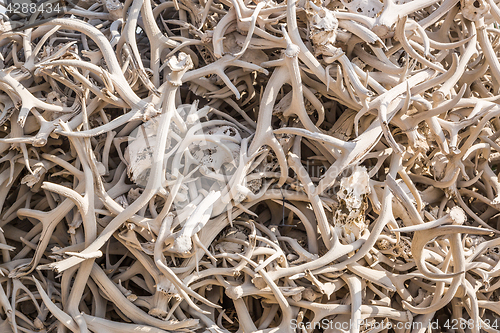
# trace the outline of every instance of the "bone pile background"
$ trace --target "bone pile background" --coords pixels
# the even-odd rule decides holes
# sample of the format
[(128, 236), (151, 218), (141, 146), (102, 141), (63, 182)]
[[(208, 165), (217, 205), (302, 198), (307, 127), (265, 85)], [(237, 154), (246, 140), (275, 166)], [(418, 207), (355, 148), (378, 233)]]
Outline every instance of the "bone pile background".
[(161, 332), (342, 332), (334, 327), (320, 329), (323, 322), (351, 322), (348, 332), (423, 332), (436, 323), (432, 332), (500, 332), (500, 182), (499, 178), (500, 150), (500, 7), (494, 0), (344, 0), (340, 1), (164, 0), (84, 0), (62, 12), (3, 15), (0, 24), (0, 332), (156, 333)]

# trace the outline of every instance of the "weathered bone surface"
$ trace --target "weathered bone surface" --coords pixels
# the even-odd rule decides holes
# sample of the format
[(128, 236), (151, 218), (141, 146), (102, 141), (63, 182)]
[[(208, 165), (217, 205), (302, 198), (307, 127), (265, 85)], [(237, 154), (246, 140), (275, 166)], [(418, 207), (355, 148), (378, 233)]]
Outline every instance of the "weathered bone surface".
[(0, 332), (117, 332), (320, 332), (429, 332), (500, 332), (500, 173), (500, 7), (496, 0), (290, 0), (281, 2), (257, 0), (84, 0), (58, 13), (7, 10), (0, 20)]

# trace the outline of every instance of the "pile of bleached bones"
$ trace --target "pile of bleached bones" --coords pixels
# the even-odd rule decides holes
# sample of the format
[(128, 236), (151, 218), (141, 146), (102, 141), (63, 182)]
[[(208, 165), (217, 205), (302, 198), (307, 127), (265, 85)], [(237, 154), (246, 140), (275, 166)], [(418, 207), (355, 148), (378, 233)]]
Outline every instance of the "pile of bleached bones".
[(500, 9), (494, 0), (335, 1), (179, 0), (156, 2), (149, 0), (82, 1), (59, 17), (17, 14), (0, 20), (0, 155), (0, 252), (0, 332), (102, 332), (106, 333), (183, 331), (216, 332), (278, 332), (311, 331), (325, 320), (353, 323), (349, 332), (388, 330), (381, 324), (414, 323), (396, 327), (396, 332), (424, 332), (430, 322), (466, 321), (465, 331), (499, 332), (493, 324), (500, 315), (499, 210), (500, 100)]

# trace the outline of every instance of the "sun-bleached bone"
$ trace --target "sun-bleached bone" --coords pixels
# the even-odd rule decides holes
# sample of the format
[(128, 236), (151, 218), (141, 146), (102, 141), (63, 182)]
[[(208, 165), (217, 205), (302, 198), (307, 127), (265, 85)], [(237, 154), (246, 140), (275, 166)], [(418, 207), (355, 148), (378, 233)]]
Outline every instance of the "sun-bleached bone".
[(0, 29), (0, 331), (149, 332), (295, 332), (292, 323), (303, 324), (305, 333), (315, 331), (310, 325), (325, 322), (350, 323), (349, 332), (365, 332), (372, 328), (358, 323), (423, 325), (413, 332), (423, 332), (445, 312), (451, 321), (467, 319), (468, 329), (475, 333), (483, 323), (496, 321), (500, 268), (498, 214), (500, 207), (500, 118), (499, 7), (495, 0), (354, 0), (244, 1), (240, 0), (109, 1), (83, 2), (51, 18), (30, 13), (1, 15)]
[(365, 219), (365, 213), (367, 206), (367, 198), (370, 193), (369, 176), (365, 167), (360, 166), (356, 166), (351, 169), (352, 174), (347, 177), (343, 177), (340, 181), (340, 185), (337, 193), (337, 197), (339, 201), (339, 206), (334, 213), (333, 221), (333, 225), (341, 230), (342, 236), (351, 241), (360, 238), (361, 234), (367, 227)]

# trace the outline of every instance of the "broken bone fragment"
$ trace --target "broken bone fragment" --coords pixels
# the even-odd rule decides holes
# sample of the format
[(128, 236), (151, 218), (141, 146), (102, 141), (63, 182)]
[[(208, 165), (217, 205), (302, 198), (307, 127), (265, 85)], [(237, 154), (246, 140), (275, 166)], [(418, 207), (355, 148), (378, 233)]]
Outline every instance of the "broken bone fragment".
[(360, 238), (361, 234), (367, 227), (367, 223), (365, 217), (365, 212), (368, 206), (368, 196), (370, 193), (369, 180), (369, 176), (365, 167), (361, 166), (354, 166), (351, 171), (351, 175), (346, 177), (341, 178), (339, 188), (337, 192), (338, 207), (334, 213), (333, 220), (334, 225), (341, 233), (341, 237), (346, 239), (350, 242)]

